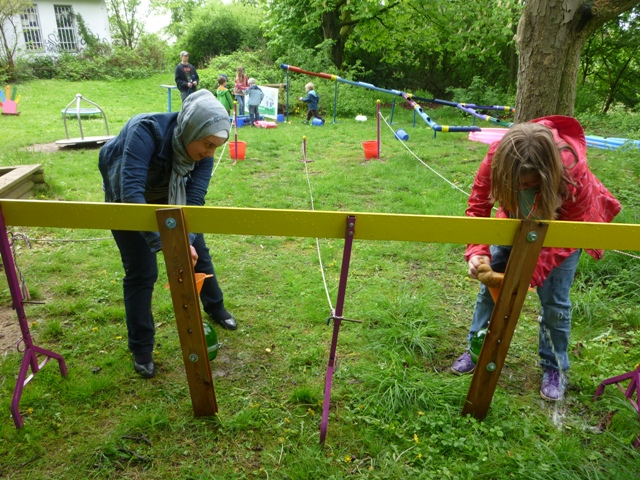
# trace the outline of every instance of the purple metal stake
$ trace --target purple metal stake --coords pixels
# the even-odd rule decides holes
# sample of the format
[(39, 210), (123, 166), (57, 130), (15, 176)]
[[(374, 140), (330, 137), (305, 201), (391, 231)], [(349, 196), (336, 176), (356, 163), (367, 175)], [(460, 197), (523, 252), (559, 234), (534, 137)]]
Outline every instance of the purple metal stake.
[[(605, 389), (606, 385), (615, 384), (623, 393), (638, 413), (640, 421), (640, 407), (637, 402), (640, 402), (640, 364), (636, 369), (636, 370), (617, 376), (602, 381), (598, 387), (594, 395), (593, 400), (603, 394)], [(631, 380), (626, 390), (619, 383), (627, 380)], [(634, 443), (635, 448), (640, 448), (640, 434)], [(634, 401), (633, 398), (635, 392), (638, 401)]]
[(380, 160), (381, 145), (380, 124), (380, 114), (381, 104), (380, 100), (377, 100), (377, 159)]
[(335, 313), (332, 317), (334, 321), (334, 326), (326, 375), (322, 419), (320, 429), (320, 444), (323, 445), (325, 441), (328, 425), (328, 421), (332, 383), (332, 377), (335, 370), (336, 360), (336, 351), (339, 331), (341, 326), (343, 309), (353, 240), (355, 233), (355, 228), (356, 216), (348, 216), (345, 241), (337, 299)]
[[(0, 251), (13, 303), (13, 307), (17, 313), (24, 346), (24, 355), (19, 372), (11, 404), (11, 412), (16, 428), (20, 429), (23, 425), (23, 421), (19, 411), (19, 404), (23, 388), (51, 358), (58, 360), (61, 373), (65, 378), (67, 374), (66, 365), (62, 356), (50, 351), (34, 345), (31, 338), (28, 323), (23, 306), (23, 298), (20, 290), (20, 286), (8, 239), (4, 217), (0, 206)], [(45, 359), (39, 365), (37, 361), (37, 354), (45, 355)], [(31, 367), (32, 374), (27, 377), (29, 367)]]

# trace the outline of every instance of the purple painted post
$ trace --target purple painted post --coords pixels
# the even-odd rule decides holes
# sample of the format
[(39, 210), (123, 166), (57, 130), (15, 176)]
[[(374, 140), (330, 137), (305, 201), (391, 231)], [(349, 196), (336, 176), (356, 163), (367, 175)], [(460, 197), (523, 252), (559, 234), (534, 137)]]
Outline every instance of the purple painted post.
[[(601, 382), (594, 395), (593, 400), (595, 400), (604, 393), (606, 385), (615, 384), (622, 392), (632, 405), (637, 412), (640, 420), (640, 407), (637, 402), (640, 402), (640, 364), (635, 370), (624, 374), (607, 379)], [(626, 390), (619, 383), (627, 380), (631, 380)], [(640, 434), (634, 443), (635, 448), (640, 448)], [(634, 392), (636, 395), (637, 401), (633, 400)]]
[(339, 330), (341, 325), (348, 273), (352, 248), (353, 238), (355, 234), (355, 228), (356, 216), (348, 216), (345, 241), (338, 292), (335, 313), (333, 316), (334, 322), (334, 326), (326, 375), (322, 419), (320, 429), (320, 444), (324, 445), (328, 426), (328, 421), (332, 383), (332, 377), (335, 370), (336, 362), (336, 353)]
[[(19, 411), (19, 404), (23, 388), (51, 358), (58, 360), (61, 373), (65, 378), (67, 374), (66, 364), (62, 356), (48, 350), (33, 345), (26, 316), (23, 307), (23, 299), (9, 242), (3, 214), (0, 206), (0, 252), (12, 299), (13, 307), (16, 311), (22, 335), (21, 342), (25, 344), (24, 355), (19, 372), (10, 408), (16, 428), (20, 429), (23, 425), (23, 421)], [(37, 361), (37, 353), (46, 357), (39, 365)], [(32, 375), (27, 378), (28, 368), (31, 367)]]
[(306, 136), (303, 136), (303, 162), (307, 163), (306, 162), (307, 160), (306, 147)]
[(377, 158), (379, 161), (380, 157), (381, 146), (380, 123), (380, 106), (381, 102), (378, 98), (377, 102)]

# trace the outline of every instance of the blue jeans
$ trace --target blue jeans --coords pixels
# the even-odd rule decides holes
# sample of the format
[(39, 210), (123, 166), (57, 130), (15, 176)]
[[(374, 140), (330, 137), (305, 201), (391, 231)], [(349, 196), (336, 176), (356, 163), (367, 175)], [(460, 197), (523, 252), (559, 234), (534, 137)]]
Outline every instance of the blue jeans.
[[(152, 295), (158, 276), (157, 254), (151, 251), (147, 242), (139, 231), (111, 231), (120, 252), (125, 273), (123, 281), (124, 302), (128, 335), (128, 345), (133, 355), (153, 353), (155, 328), (151, 307)], [(216, 278), (212, 261), (202, 234), (197, 234), (193, 244), (199, 257), (194, 271), (209, 274), (215, 275), (205, 280), (200, 296), (205, 312), (210, 315), (220, 311), (224, 309), (223, 295)]]
[(237, 102), (238, 112), (238, 116), (246, 114), (245, 113), (245, 95), (237, 95), (236, 93), (235, 97)]
[(252, 125), (256, 122), (254, 121), (259, 121), (260, 116), (259, 115), (259, 105), (249, 105), (248, 109), (249, 109), (250, 124)]
[[(540, 322), (538, 351), (540, 358), (540, 364), (543, 370), (550, 368), (565, 371), (569, 369), (568, 349), (571, 324), (571, 301), (569, 295), (581, 252), (580, 248), (564, 260), (560, 266), (553, 268), (542, 286), (537, 288), (537, 292), (541, 305), (539, 321)], [(487, 327), (494, 307), (494, 303), (487, 287), (480, 283), (480, 290), (478, 294), (468, 338), (469, 343), (476, 332)], [(491, 268), (497, 272), (504, 272), (511, 252), (511, 247), (491, 246)]]

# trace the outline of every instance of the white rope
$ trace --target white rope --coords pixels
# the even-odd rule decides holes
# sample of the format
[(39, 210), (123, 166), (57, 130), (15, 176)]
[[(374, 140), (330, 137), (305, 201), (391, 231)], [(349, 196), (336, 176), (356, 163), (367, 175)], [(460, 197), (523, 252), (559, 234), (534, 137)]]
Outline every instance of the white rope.
[[(449, 180), (442, 175), (431, 167), (415, 154), (406, 144), (402, 139), (398, 139), (409, 153), (421, 163), (439, 177), (454, 188), (458, 190), (464, 194), (468, 197), (470, 193), (465, 191)], [(395, 137), (395, 132), (384, 116), (381, 113), (380, 116), (383, 120), (387, 126), (394, 135)]]
[[(335, 311), (331, 301), (330, 295), (328, 289), (325, 272), (324, 270), (320, 248), (319, 239), (316, 237), (315, 239), (321, 273), (324, 287), (331, 314), (332, 316)], [(305, 173), (310, 195), (311, 209), (315, 211), (314, 201), (313, 196), (307, 164), (306, 157), (306, 153), (304, 149), (304, 141), (301, 147), (303, 158), (302, 160), (304, 164), (305, 168)]]
[(228, 141), (224, 143), (223, 147), (222, 152), (221, 152), (217, 162), (215, 163), (211, 176), (212, 178), (217, 168), (221, 161), (226, 150), (227, 146), (229, 142)]

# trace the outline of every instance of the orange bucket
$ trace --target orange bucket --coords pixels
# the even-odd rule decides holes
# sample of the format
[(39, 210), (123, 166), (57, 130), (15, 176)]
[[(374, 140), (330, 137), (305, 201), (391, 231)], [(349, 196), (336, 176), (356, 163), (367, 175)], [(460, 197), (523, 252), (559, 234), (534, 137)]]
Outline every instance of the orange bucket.
[[(244, 160), (246, 151), (246, 142), (242, 141), (234, 141), (228, 141), (229, 148), (230, 158), (236, 160)], [(237, 155), (236, 152), (236, 142), (237, 144)]]
[(378, 141), (365, 141), (361, 143), (364, 150), (365, 159), (378, 158)]

